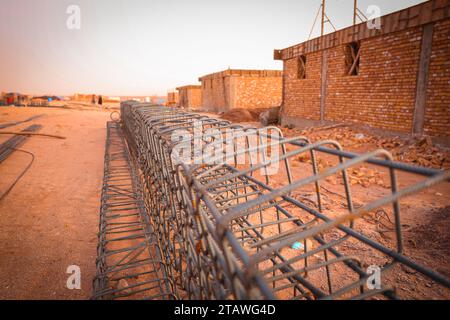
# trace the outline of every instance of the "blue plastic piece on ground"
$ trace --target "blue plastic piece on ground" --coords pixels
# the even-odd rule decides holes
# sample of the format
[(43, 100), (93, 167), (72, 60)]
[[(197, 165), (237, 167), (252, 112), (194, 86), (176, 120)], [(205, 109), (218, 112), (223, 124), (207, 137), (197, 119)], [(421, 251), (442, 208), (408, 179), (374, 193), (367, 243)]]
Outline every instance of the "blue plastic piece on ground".
[(300, 242), (294, 242), (291, 247), (293, 249), (297, 250), (304, 249), (304, 245)]

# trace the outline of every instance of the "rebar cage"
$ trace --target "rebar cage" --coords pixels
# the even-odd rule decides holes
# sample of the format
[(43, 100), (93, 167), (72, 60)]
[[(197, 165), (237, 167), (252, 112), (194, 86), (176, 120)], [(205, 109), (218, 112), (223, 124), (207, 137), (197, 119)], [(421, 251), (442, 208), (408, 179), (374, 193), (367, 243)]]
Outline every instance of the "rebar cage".
[[(393, 161), (390, 153), (385, 150), (378, 150), (362, 155), (343, 151), (338, 142), (330, 140), (311, 143), (307, 137), (285, 138), (277, 127), (251, 128), (177, 109), (125, 101), (121, 106), (122, 125), (139, 180), (145, 206), (163, 265), (173, 296), (182, 299), (337, 299), (400, 298), (389, 273), (398, 271), (400, 266), (413, 269), (416, 277), (424, 277), (440, 286), (448, 293), (450, 286), (450, 279), (416, 262), (404, 254), (399, 199), (449, 179), (450, 172), (415, 167)], [(389, 173), (390, 193), (362, 204), (352, 198), (352, 185), (349, 181), (348, 171), (363, 164), (372, 165)], [(392, 216), (394, 239), (390, 244), (383, 243), (355, 228), (357, 221), (376, 215), (377, 210), (384, 210)], [(322, 201), (327, 195), (320, 183), (332, 176), (341, 181), (342, 190), (339, 194), (343, 201), (339, 208), (325, 209)], [(398, 171), (423, 177), (417, 183), (400, 188), (397, 182)], [(293, 160), (305, 156), (311, 159), (299, 170), (293, 170)], [(177, 152), (181, 141), (186, 149), (183, 158)], [(377, 273), (384, 280), (369, 287)], [(329, 159), (328, 167), (321, 166), (320, 156)], [(267, 172), (273, 165), (277, 168), (275, 173)]]

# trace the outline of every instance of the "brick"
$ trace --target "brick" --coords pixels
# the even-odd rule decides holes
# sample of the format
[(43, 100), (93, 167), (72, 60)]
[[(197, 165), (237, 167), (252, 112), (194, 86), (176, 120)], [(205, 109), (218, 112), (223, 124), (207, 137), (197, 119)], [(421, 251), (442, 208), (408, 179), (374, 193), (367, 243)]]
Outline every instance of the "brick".
[(202, 105), (203, 109), (219, 112), (224, 112), (236, 108), (254, 109), (280, 106), (282, 99), (282, 72), (277, 70), (242, 70), (230, 69), (224, 71), (211, 74), (204, 76), (199, 79), (202, 83), (201, 87)]

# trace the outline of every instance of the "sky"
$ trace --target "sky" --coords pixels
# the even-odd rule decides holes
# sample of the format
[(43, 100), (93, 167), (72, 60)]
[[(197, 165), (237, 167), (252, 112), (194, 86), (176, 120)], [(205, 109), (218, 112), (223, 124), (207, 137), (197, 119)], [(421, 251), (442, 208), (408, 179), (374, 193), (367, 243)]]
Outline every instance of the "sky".
[[(230, 68), (255, 69), (282, 69), (282, 62), (273, 60), (273, 50), (287, 47), (307, 40), (321, 1), (322, 0), (0, 0), (0, 91), (13, 91), (30, 94), (53, 94), (68, 95), (76, 92), (109, 95), (163, 95), (178, 86), (197, 83), (200, 76)], [(337, 29), (341, 29), (352, 24), (353, 0), (326, 0), (326, 13)], [(379, 6), (382, 15), (425, 1), (419, 0), (358, 0), (358, 8), (365, 13), (369, 5)], [(70, 5), (76, 5), (80, 10), (79, 28), (75, 28), (73, 11), (66, 13)], [(320, 26), (316, 25), (312, 38), (320, 34)], [(329, 24), (325, 31), (330, 33), (332, 29)]]

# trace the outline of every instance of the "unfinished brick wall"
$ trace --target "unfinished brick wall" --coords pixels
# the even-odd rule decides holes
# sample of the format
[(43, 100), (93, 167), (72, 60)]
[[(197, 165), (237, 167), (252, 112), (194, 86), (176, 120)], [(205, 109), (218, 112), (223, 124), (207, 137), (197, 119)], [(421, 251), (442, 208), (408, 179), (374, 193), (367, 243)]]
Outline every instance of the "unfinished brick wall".
[[(416, 6), (382, 17), (382, 29), (378, 31), (368, 30), (364, 23), (282, 50), (275, 50), (275, 59), (283, 60), (283, 65), (285, 78), (282, 111), (282, 124), (301, 124), (305, 121), (340, 122), (355, 122), (369, 125), (378, 128), (410, 134), (417, 133), (450, 137), (450, 20), (448, 16), (450, 11), (450, 1), (433, 0)], [(360, 52), (359, 67), (357, 75), (349, 75), (348, 51), (351, 43), (357, 43)], [(302, 80), (299, 70), (299, 58), (306, 59), (306, 77)]]
[(167, 103), (166, 101), (167, 106), (171, 107), (175, 107), (178, 106), (179, 98), (178, 92), (168, 92), (167, 97)]
[(424, 133), (435, 136), (450, 136), (450, 36), (449, 32), (450, 28), (450, 20), (438, 22), (434, 26), (431, 59), (430, 63), (428, 80), (426, 109), (424, 123)]
[[(320, 120), (320, 97), (321, 91), (320, 87), (321, 81), (321, 52), (315, 52), (307, 55), (306, 66), (306, 79), (297, 79), (297, 72), (299, 63), (298, 58), (295, 58), (284, 61), (285, 90), (284, 95), (283, 114), (292, 117), (296, 117), (311, 120)], [(300, 108), (297, 106), (303, 106)]]
[(202, 105), (203, 109), (219, 112), (227, 111), (231, 109), (238, 108), (252, 109), (259, 108), (267, 108), (281, 105), (282, 81), (281, 71), (273, 70), (227, 70), (209, 75), (200, 78), (202, 93)]
[(86, 102), (91, 103), (93, 100), (95, 95), (93, 94), (80, 94), (76, 93), (71, 99), (75, 101), (84, 102)]
[(193, 85), (189, 85), (187, 86), (179, 87), (177, 88), (179, 96), (179, 101), (178, 105), (183, 108), (200, 109), (201, 107), (201, 86)]
[(230, 90), (230, 78), (218, 74), (211, 76), (199, 81), (202, 83), (201, 88), (202, 104), (202, 109), (216, 112), (220, 111), (229, 110)]

